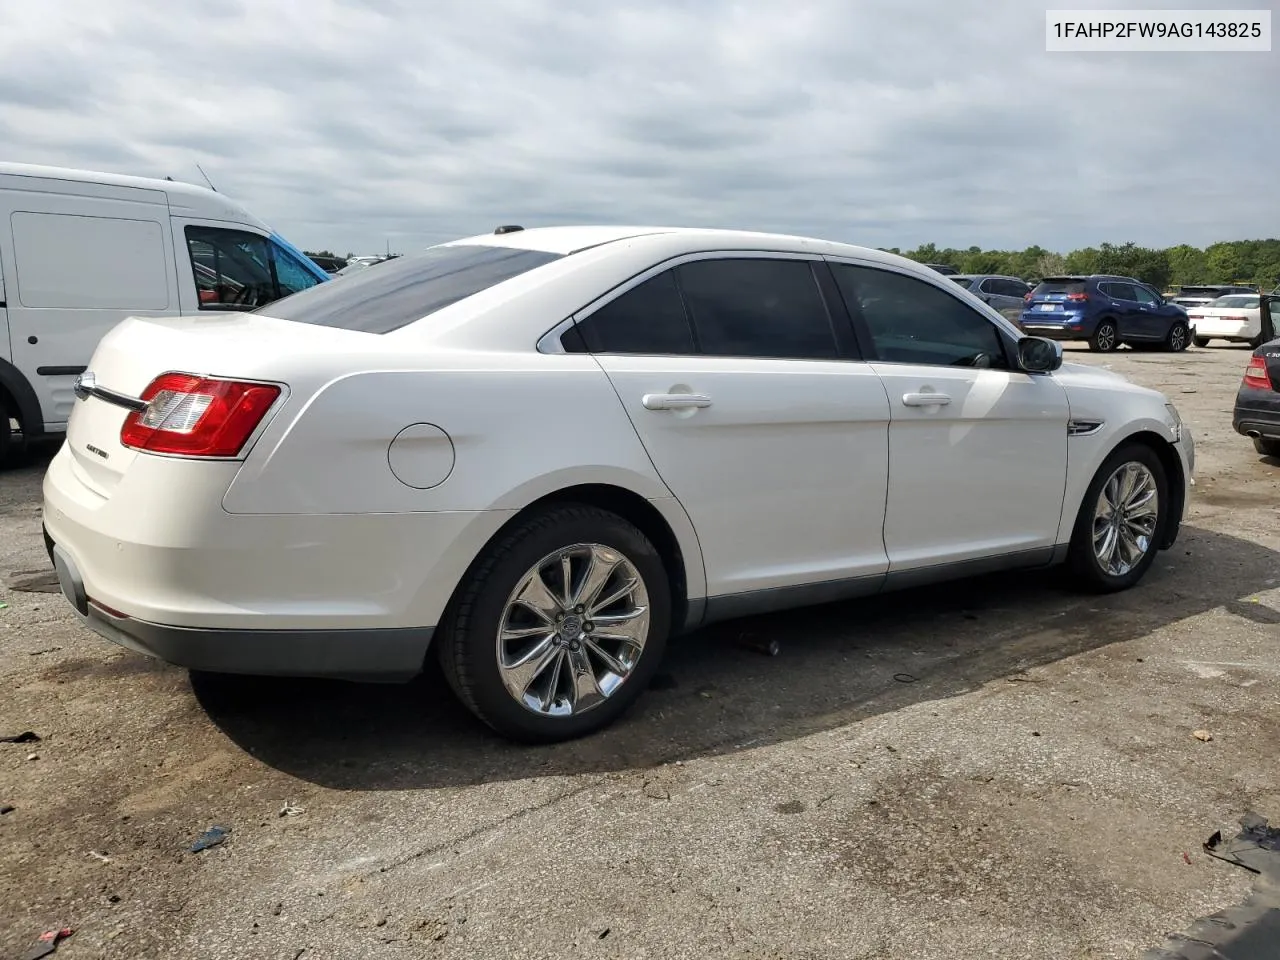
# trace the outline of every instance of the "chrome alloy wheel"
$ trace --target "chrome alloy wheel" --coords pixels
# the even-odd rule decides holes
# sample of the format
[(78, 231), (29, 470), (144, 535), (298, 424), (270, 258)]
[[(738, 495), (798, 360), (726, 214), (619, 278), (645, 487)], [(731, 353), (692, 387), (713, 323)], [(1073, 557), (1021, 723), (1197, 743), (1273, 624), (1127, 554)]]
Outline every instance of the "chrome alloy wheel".
[(1098, 497), (1093, 524), (1093, 552), (1105, 574), (1115, 577), (1125, 576), (1140, 563), (1152, 547), (1159, 515), (1159, 495), (1156, 481), (1150, 469), (1141, 463), (1130, 461), (1117, 468), (1102, 487)]
[(503, 685), (515, 700), (534, 713), (557, 718), (582, 714), (605, 701), (627, 680), (641, 658), (649, 632), (649, 598), (644, 582), (634, 565), (620, 551), (601, 544), (576, 544), (547, 555), (522, 576), (503, 608), (497, 639), (497, 658)]

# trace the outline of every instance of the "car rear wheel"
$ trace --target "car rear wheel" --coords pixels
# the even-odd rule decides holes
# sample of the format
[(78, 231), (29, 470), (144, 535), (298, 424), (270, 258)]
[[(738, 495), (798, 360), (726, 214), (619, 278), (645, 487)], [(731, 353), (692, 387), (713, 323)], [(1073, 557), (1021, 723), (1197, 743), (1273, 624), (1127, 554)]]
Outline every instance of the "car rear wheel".
[(1197, 336), (1193, 338), (1194, 346), (1201, 348), (1207, 347), (1210, 341), (1210, 338)]
[(1280, 457), (1280, 439), (1264, 437), (1254, 437), (1253, 443), (1258, 454), (1271, 457)]
[(631, 523), (607, 511), (584, 505), (564, 505), (533, 515), (489, 546), (471, 570), (436, 637), (440, 661), (452, 689), (477, 716), (506, 737), (527, 742), (552, 742), (575, 738), (607, 726), (624, 713), (646, 688), (664, 653), (671, 617), (670, 585), (662, 559), (648, 538)]
[(1080, 506), (1070, 546), (1069, 563), (1078, 581), (1087, 588), (1099, 592), (1112, 592), (1130, 588), (1142, 578), (1154, 560), (1165, 525), (1169, 500), (1166, 474), (1157, 454), (1145, 444), (1129, 443), (1115, 450), (1098, 470)]
[(1171, 327), (1165, 339), (1165, 348), (1171, 352), (1183, 352), (1189, 344), (1189, 330), (1187, 324), (1182, 321), (1176, 321)]
[(1095, 352), (1113, 352), (1119, 344), (1116, 325), (1112, 320), (1106, 319), (1100, 321), (1093, 335), (1089, 340), (1090, 349)]

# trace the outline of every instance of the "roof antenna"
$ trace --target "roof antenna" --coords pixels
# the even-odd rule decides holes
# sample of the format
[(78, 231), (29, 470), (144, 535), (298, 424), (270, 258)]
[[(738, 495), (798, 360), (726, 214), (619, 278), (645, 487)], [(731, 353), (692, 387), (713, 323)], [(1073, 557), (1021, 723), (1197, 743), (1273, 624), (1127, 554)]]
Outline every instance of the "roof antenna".
[(197, 168), (208, 185), (213, 192), (217, 192), (215, 187), (207, 175), (203, 170), (199, 163), (196, 163)]

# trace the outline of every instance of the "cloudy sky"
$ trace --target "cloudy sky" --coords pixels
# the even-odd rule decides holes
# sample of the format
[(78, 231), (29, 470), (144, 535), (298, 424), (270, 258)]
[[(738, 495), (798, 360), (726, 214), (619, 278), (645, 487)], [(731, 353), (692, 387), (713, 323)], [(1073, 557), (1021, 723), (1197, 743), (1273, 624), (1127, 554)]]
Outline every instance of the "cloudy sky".
[[(1067, 249), (1108, 240), (1164, 245), (1280, 235), (1280, 53), (1045, 53), (1045, 4), (1011, 0), (169, 0), (0, 0), (0, 158), (199, 181), (198, 162), (215, 184), (303, 247), (351, 251), (410, 250), (505, 223), (629, 223), (726, 226), (802, 233), (876, 246), (940, 245)], [(1145, 6), (1231, 8), (1250, 4), (1166, 1)], [(1092, 1), (1063, 2), (1052, 6), (1104, 7)]]

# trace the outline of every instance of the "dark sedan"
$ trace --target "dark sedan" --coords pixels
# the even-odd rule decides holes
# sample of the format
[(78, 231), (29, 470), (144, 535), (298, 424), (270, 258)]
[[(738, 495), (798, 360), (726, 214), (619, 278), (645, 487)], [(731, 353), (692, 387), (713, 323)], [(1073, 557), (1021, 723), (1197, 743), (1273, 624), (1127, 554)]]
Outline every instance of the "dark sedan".
[(1280, 339), (1275, 336), (1280, 326), (1280, 296), (1263, 296), (1261, 307), (1262, 335), (1271, 337), (1253, 351), (1239, 389), (1233, 413), (1233, 426), (1236, 432), (1251, 438), (1258, 453), (1265, 456), (1280, 457)]

